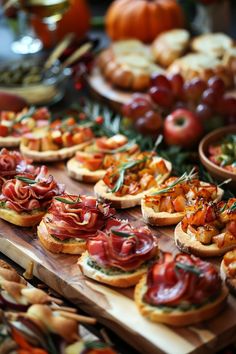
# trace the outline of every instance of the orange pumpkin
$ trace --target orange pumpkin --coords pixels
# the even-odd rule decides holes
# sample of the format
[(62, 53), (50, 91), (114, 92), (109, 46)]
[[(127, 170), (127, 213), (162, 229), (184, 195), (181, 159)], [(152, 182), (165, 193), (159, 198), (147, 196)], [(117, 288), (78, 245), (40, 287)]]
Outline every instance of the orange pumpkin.
[(107, 33), (112, 40), (116, 40), (132, 38), (136, 38), (144, 42), (150, 42), (154, 40), (157, 35), (164, 31), (176, 28), (184, 27), (184, 16), (180, 5), (174, 0), (116, 0), (109, 6), (106, 16), (106, 29)]
[(90, 19), (91, 17), (88, 5), (87, 6), (86, 0), (69, 0), (70, 4), (69, 9), (65, 13), (62, 18), (58, 23), (56, 32), (55, 34), (50, 32), (46, 24), (42, 23), (42, 21), (38, 18), (32, 18), (32, 25), (36, 33), (43, 42), (45, 47), (49, 47), (53, 45), (53, 41), (58, 41), (65, 36), (65, 34), (72, 32), (76, 34), (77, 39), (81, 39), (85, 34), (88, 30), (90, 26)]

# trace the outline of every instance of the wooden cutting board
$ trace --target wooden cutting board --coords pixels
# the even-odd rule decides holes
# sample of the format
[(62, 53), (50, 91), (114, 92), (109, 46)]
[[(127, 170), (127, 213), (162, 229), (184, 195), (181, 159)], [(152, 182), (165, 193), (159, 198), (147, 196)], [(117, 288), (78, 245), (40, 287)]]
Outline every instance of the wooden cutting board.
[[(92, 315), (98, 318), (98, 320), (112, 329), (126, 341), (143, 354), (158, 353), (181, 354), (209, 354), (219, 350), (235, 340), (236, 326), (236, 299), (230, 296), (227, 306), (221, 314), (209, 321), (198, 325), (178, 329), (170, 326), (150, 322), (140, 315), (133, 300), (133, 289), (120, 290), (103, 285), (84, 277), (80, 272), (77, 262), (78, 257), (71, 255), (56, 255), (45, 250), (38, 241), (36, 234), (36, 229), (16, 227), (6, 222), (0, 221), (0, 251), (26, 269), (30, 261), (34, 261), (34, 274), (49, 286)], [(48, 168), (58, 181), (66, 184), (67, 191), (78, 194), (93, 194), (93, 187), (71, 180), (65, 172), (63, 163)], [(160, 248), (166, 251), (177, 252), (173, 239), (173, 228), (158, 228), (153, 231), (158, 239)], [(138, 207), (119, 213), (119, 217), (127, 218), (137, 225), (142, 224), (140, 211)]]

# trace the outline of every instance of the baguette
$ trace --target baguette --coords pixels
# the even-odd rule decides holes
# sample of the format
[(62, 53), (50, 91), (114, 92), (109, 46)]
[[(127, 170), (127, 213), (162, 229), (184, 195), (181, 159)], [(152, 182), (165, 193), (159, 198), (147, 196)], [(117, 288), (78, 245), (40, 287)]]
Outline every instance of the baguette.
[(91, 171), (83, 166), (76, 158), (71, 158), (67, 163), (67, 169), (69, 176), (79, 181), (86, 183), (95, 183), (102, 179), (104, 176), (106, 171), (101, 169), (95, 171)]
[(56, 253), (76, 254), (80, 254), (84, 252), (86, 249), (86, 241), (78, 238), (79, 239), (72, 239), (68, 242), (69, 241), (63, 241), (59, 239), (57, 239), (49, 234), (43, 219), (40, 223), (38, 226), (37, 230), (37, 234), (40, 241), (45, 248), (51, 252)]
[(174, 326), (185, 326), (194, 324), (203, 321), (207, 320), (212, 317), (216, 315), (223, 309), (226, 304), (228, 290), (223, 286), (220, 296), (213, 301), (202, 306), (200, 308), (183, 311), (176, 309), (169, 312), (169, 307), (167, 313), (161, 308), (156, 306), (152, 306), (148, 304), (143, 301), (143, 296), (146, 290), (146, 276), (145, 274), (137, 285), (136, 284), (134, 295), (134, 299), (142, 315), (146, 317), (150, 320), (154, 322), (159, 322)]
[(21, 137), (18, 137), (9, 136), (5, 137), (0, 137), (0, 147), (18, 147), (20, 145), (21, 141)]
[(25, 227), (30, 227), (38, 224), (39, 223), (46, 212), (46, 210), (44, 211), (38, 211), (31, 213), (24, 212), (20, 213), (17, 213), (16, 211), (6, 208), (0, 208), (0, 212), (1, 218), (2, 219), (11, 223), (18, 226)]
[(33, 160), (33, 161), (37, 161), (42, 162), (42, 161), (47, 162), (57, 161), (66, 159), (73, 156), (74, 155), (76, 151), (81, 150), (86, 146), (91, 143), (90, 141), (86, 141), (86, 142), (72, 146), (68, 147), (65, 147), (57, 150), (39, 151), (29, 149), (29, 148), (22, 143), (20, 145), (20, 150), (23, 155)]
[(89, 259), (90, 259), (88, 251), (85, 251), (79, 259), (78, 264), (83, 275), (84, 275), (97, 281), (112, 286), (116, 287), (125, 288), (135, 285), (146, 272), (147, 270), (147, 266), (142, 266), (133, 272), (125, 272), (120, 269), (120, 274), (107, 274), (105, 269), (102, 268), (98, 269), (91, 267), (88, 263)]
[[(116, 196), (114, 193), (110, 192), (107, 186), (104, 182), (105, 181), (101, 180), (95, 184), (94, 189), (95, 194), (97, 198), (101, 200), (109, 203), (110, 202), (113, 207), (120, 209), (130, 208), (141, 204), (141, 200), (152, 188), (143, 191), (135, 195)], [(160, 184), (168, 177), (171, 171), (172, 167), (171, 163), (170, 162), (163, 159), (167, 167), (168, 171), (168, 172), (162, 175), (158, 175), (156, 179), (156, 181)], [(161, 158), (155, 156), (153, 160), (157, 162), (161, 160)]]
[(236, 295), (236, 273), (235, 269), (236, 261), (236, 248), (233, 249), (233, 250), (226, 253), (221, 263), (220, 270), (221, 278), (224, 280), (230, 291), (235, 297)]
[[(194, 235), (189, 234), (183, 231), (181, 221), (176, 227), (174, 233), (175, 241), (176, 245), (180, 250), (184, 252), (193, 254), (197, 256), (204, 257), (216, 257), (224, 255), (227, 252), (235, 248), (236, 244), (236, 243), (233, 243), (224, 247), (220, 248), (214, 243), (207, 245), (202, 244), (201, 242), (196, 239)], [(220, 234), (223, 235), (224, 233)]]
[[(162, 226), (175, 225), (179, 223), (183, 218), (185, 215), (185, 211), (171, 213), (165, 212), (158, 212), (154, 210), (153, 209), (153, 208), (146, 205), (145, 199), (144, 197), (141, 201), (141, 209), (143, 218), (145, 222), (151, 225), (156, 226)], [(216, 201), (220, 201), (222, 197), (224, 192), (222, 188), (217, 187), (217, 197), (213, 200)], [(208, 184), (204, 182), (201, 182), (202, 187), (203, 186)]]

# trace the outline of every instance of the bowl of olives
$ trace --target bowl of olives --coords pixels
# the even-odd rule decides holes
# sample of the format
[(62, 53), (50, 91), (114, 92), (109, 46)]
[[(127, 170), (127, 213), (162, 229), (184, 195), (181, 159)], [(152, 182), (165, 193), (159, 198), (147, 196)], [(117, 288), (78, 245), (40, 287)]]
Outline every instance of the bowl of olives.
[(61, 68), (57, 62), (49, 69), (45, 70), (43, 64), (45, 63), (41, 60), (31, 60), (17, 61), (0, 64), (0, 92), (2, 91), (18, 95), (26, 99), (28, 103), (33, 105), (48, 104), (54, 103), (60, 100), (64, 95), (68, 80), (72, 72), (70, 68)]

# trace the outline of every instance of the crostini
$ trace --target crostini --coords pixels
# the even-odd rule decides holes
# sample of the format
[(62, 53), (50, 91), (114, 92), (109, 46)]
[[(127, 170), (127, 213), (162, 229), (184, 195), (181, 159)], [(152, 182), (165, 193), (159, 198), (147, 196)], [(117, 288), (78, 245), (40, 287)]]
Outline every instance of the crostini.
[(221, 269), (220, 267), (222, 279), (224, 279), (226, 284), (228, 287), (231, 293), (236, 296), (236, 246), (234, 249), (230, 251), (225, 254), (221, 263)]
[(217, 201), (221, 199), (223, 194), (223, 190), (217, 186), (206, 182), (202, 182), (198, 179), (197, 174), (192, 171), (189, 174), (185, 173), (180, 177), (171, 177), (169, 178), (153, 192), (144, 196), (141, 201), (141, 209), (144, 220), (149, 224), (155, 226), (159, 226), (174, 225), (181, 221), (185, 215), (186, 207), (194, 203), (197, 199), (201, 198), (207, 201)]
[(230, 198), (227, 202), (223, 201), (217, 203), (211, 202), (205, 202), (202, 200), (198, 200), (193, 206), (189, 207), (184, 218), (175, 228), (175, 242), (180, 250), (197, 255), (197, 256), (208, 257), (220, 256), (233, 249), (236, 245), (236, 198)]
[(138, 205), (140, 205), (142, 197), (149, 192), (152, 188), (156, 188), (160, 184), (168, 177), (171, 171), (172, 167), (171, 163), (157, 156), (152, 152), (142, 152), (130, 157), (124, 157), (122, 160), (115, 163), (108, 169), (103, 179), (96, 183), (94, 187), (94, 192), (99, 199), (111, 203), (111, 205), (117, 208), (129, 208)]
[(21, 141), (20, 148), (23, 155), (35, 161), (59, 161), (70, 157), (74, 155), (76, 151), (83, 149), (86, 145), (90, 143), (94, 136), (91, 128), (77, 124), (74, 118), (71, 117), (64, 120), (59, 120), (55, 121), (49, 125), (48, 129), (40, 132), (36, 131), (24, 135)]
[(23, 135), (32, 132), (32, 130), (39, 131), (43, 130), (48, 124), (48, 119), (50, 118), (50, 114), (47, 108), (43, 107), (37, 109), (33, 107), (29, 108), (24, 108), (21, 112), (17, 113), (9, 111), (4, 111), (0, 112), (0, 147), (15, 147), (19, 146)]
[(186, 326), (210, 319), (223, 309), (227, 299), (228, 292), (226, 288), (222, 286), (221, 280), (217, 270), (212, 264), (204, 261), (194, 256), (185, 254), (178, 254), (175, 256), (169, 253), (164, 253), (149, 269), (147, 275), (144, 275), (135, 288), (134, 299), (142, 315), (154, 322), (159, 322), (175, 326)]
[(47, 178), (45, 171), (46, 171), (44, 167), (42, 167), (37, 176), (29, 174), (19, 174), (13, 179), (7, 180), (2, 186), (0, 198), (0, 218), (18, 226), (29, 227), (38, 224), (42, 218), (51, 202), (53, 197), (57, 195), (61, 195), (64, 191), (64, 185), (58, 184), (50, 174)]
[(147, 227), (134, 228), (126, 222), (121, 223), (115, 226), (110, 225), (110, 229), (107, 228), (104, 232), (100, 231), (96, 237), (87, 240), (87, 249), (78, 260), (78, 264), (82, 273), (86, 276), (95, 280), (112, 286), (126, 288), (135, 285), (147, 270), (148, 264), (156, 259), (158, 255), (158, 249), (156, 239)]
[(138, 152), (139, 150), (138, 145), (133, 141), (128, 142), (128, 138), (121, 134), (117, 134), (112, 137), (103, 137), (95, 139), (94, 142), (86, 146), (83, 151), (78, 151), (74, 157), (68, 161), (67, 166), (68, 174), (74, 179), (88, 183), (95, 183), (104, 177), (106, 171), (113, 163), (122, 159), (122, 156), (128, 156)]
[(59, 253), (80, 254), (85, 251), (87, 239), (96, 235), (98, 230), (102, 230), (106, 227), (107, 221), (115, 212), (115, 210), (110, 208), (109, 205), (100, 203), (94, 197), (81, 195), (80, 196), (66, 194), (54, 198), (50, 207), (47, 213), (43, 218), (38, 227), (37, 233), (40, 241), (45, 248), (54, 253)]

